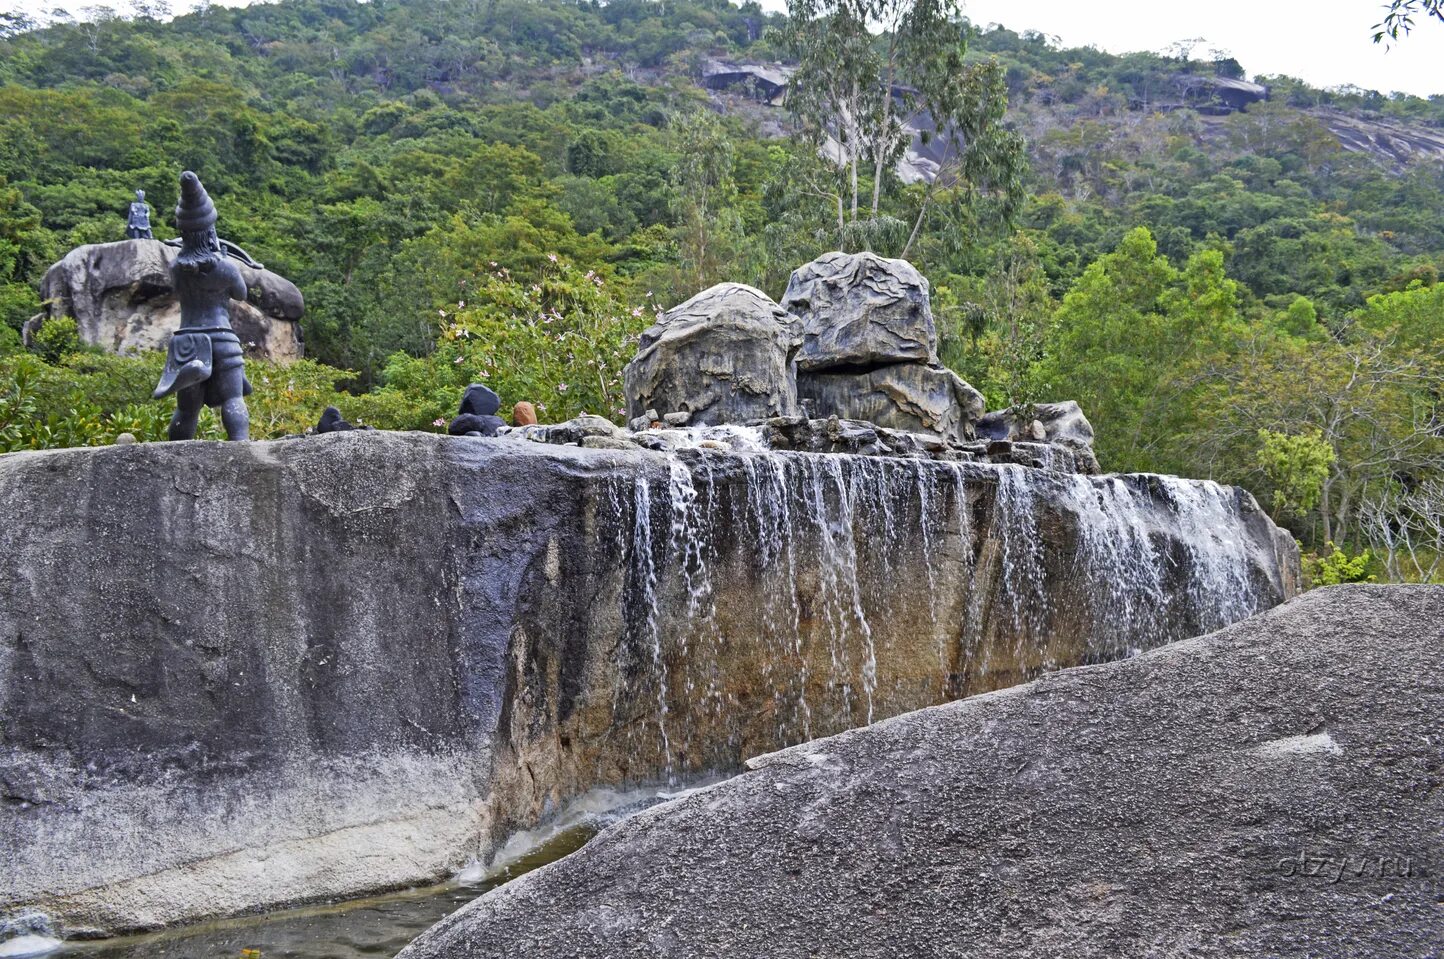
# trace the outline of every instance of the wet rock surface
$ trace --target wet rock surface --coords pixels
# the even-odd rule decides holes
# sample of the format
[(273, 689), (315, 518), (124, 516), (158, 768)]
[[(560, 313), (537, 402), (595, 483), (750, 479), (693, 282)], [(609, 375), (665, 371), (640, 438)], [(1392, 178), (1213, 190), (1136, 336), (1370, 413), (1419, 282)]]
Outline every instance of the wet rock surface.
[[(31, 322), (48, 317), (74, 317), (82, 342), (120, 353), (164, 349), (172, 332), (179, 326), (180, 312), (169, 270), (179, 250), (155, 239), (137, 239), (76, 247), (48, 269), (41, 283), (41, 299), (47, 303), (46, 312)], [(299, 322), (304, 310), (303, 296), (293, 283), (277, 274), (235, 261), (247, 286), (247, 301), (231, 301), (231, 323), (249, 357), (285, 362), (302, 357), (303, 345)]]
[(695, 425), (741, 423), (773, 416), (797, 414), (795, 356), (801, 341), (800, 323), (759, 290), (739, 283), (720, 283), (666, 312), (642, 337), (638, 353), (624, 371), (629, 418), (641, 417), (649, 410), (662, 414), (686, 412)]
[(68, 931), (135, 929), (437, 880), (586, 788), (736, 768), (748, 757), (973, 692), (1008, 686), (1062, 665), (1101, 660), (1219, 626), (1275, 604), (1297, 590), (1297, 552), (1244, 492), (1161, 476), (1099, 477), (920, 455), (958, 453), (939, 441), (831, 421), (777, 423), (799, 442), (898, 446), (898, 456), (815, 455), (759, 449), (756, 430), (650, 430), (637, 437), (675, 443), (653, 451), (599, 416), (567, 424), (576, 447), (526, 441), (530, 426), (493, 439), (355, 430), (280, 442), (147, 444), (0, 455), (0, 896), (0, 913), (36, 906)]
[(1057, 673), (1023, 686), (915, 713), (755, 759), (743, 775), (614, 827), (568, 858), (492, 892), (422, 935), (402, 959), (479, 959), (483, 957), (827, 956), (1114, 957), (1428, 957), (1444, 939), (1441, 818), (1444, 814), (1438, 718), (1444, 710), (1444, 587), (1353, 587), (1318, 590), (1260, 617), (1126, 661)]

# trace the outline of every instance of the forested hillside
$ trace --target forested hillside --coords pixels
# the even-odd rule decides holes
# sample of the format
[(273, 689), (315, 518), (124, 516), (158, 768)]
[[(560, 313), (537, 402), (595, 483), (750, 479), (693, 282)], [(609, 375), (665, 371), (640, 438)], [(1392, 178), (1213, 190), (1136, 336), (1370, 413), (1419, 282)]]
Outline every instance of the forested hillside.
[[(1270, 100), (1218, 116), (1174, 102), (1181, 78), (1267, 73), (1267, 64), (1057, 48), (1038, 35), (969, 31), (968, 62), (995, 60), (1009, 99), (1007, 122), (1028, 148), (1016, 210), (993, 202), (967, 183), (909, 184), (886, 174), (867, 230), (839, 232), (828, 182), (838, 176), (791, 128), (787, 111), (697, 85), (708, 56), (772, 62), (788, 57), (781, 16), (719, 0), (614, 0), (606, 5), (538, 0), (293, 0), (238, 9), (210, 7), (163, 22), (154, 9), (32, 28), (10, 17), (0, 59), (0, 449), (108, 441), (121, 429), (158, 436), (167, 410), (144, 401), (160, 358), (122, 359), (80, 351), (63, 323), (46, 324), (36, 353), (20, 349), (18, 327), (40, 309), (36, 284), (47, 266), (76, 244), (120, 238), (131, 190), (145, 188), (164, 233), (182, 169), (199, 172), (219, 206), (222, 232), (304, 290), (308, 362), (256, 372), (257, 435), (302, 430), (328, 401), (381, 427), (422, 428), (451, 413), (462, 385), (485, 378), (508, 400), (539, 401), (546, 419), (620, 408), (620, 370), (654, 313), (721, 279), (747, 281), (779, 296), (792, 268), (842, 244), (896, 256), (927, 203), (909, 258), (930, 278), (947, 360), (998, 406), (1055, 398), (1078, 398), (1095, 424), (1105, 468), (1177, 472), (1244, 484), (1315, 549), (1373, 547), (1375, 574), (1432, 576), (1441, 544), (1441, 345), (1444, 335), (1444, 161), (1426, 146), (1444, 134), (1444, 100), (1318, 89), (1267, 75)], [(1335, 553), (1329, 576), (1358, 576)]]

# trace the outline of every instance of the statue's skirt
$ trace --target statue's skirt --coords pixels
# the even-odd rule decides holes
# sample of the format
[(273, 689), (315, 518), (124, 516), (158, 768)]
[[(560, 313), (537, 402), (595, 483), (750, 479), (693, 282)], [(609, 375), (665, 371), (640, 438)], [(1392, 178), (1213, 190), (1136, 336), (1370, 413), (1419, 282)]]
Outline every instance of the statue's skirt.
[(227, 400), (249, 394), (252, 388), (243, 375), (244, 359), (239, 337), (230, 328), (182, 328), (172, 335), (165, 367), (153, 396), (157, 398), (205, 383), (204, 403), (209, 406), (219, 406)]

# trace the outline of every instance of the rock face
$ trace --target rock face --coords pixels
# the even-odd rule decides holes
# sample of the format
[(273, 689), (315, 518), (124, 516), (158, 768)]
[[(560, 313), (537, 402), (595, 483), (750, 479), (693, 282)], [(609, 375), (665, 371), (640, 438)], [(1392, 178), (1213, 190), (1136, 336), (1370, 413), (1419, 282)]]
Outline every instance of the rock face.
[[(180, 319), (180, 308), (174, 294), (168, 269), (179, 251), (157, 240), (137, 239), (76, 247), (48, 269), (41, 283), (41, 299), (47, 303), (46, 312), (30, 322), (69, 316), (75, 319), (83, 342), (124, 353), (165, 348)], [(248, 288), (248, 302), (231, 302), (231, 321), (249, 357), (285, 362), (302, 357), (303, 349), (299, 320), (305, 307), (300, 291), (288, 280), (268, 270), (257, 270), (237, 261)]]
[(795, 356), (801, 341), (800, 323), (760, 291), (739, 283), (723, 283), (704, 291), (664, 314), (642, 337), (638, 354), (627, 366), (624, 376), (629, 418), (641, 417), (650, 409), (661, 413), (688, 412), (692, 423), (700, 425), (738, 423), (796, 414)]
[(930, 307), (928, 281), (907, 261), (883, 258), (871, 253), (850, 254), (832, 251), (793, 272), (781, 302), (782, 308), (800, 317), (804, 325), (804, 341), (797, 360), (800, 372), (853, 367), (869, 368), (907, 362), (936, 363), (936, 331)]
[(400, 955), (405, 959), (479, 959), (485, 957), (767, 956), (1190, 957), (1435, 956), (1444, 937), (1440, 864), (1444, 862), (1444, 765), (1437, 740), (1444, 707), (1444, 587), (1353, 587), (1319, 590), (1256, 619), (1123, 662), (1061, 672), (1013, 689), (942, 706), (755, 759), (748, 773), (611, 827), (576, 854), (495, 890), (428, 931)]
[(745, 758), (948, 699), (1015, 684), (1059, 666), (1104, 660), (1223, 625), (1280, 602), (1297, 589), (1297, 552), (1244, 492), (1158, 476), (1091, 477), (991, 463), (744, 450), (708, 438), (672, 452), (641, 450), (604, 418), (566, 423), (575, 447), (528, 441), (534, 435), (560, 440), (560, 427), (526, 427), (494, 439), (353, 430), (279, 442), (146, 444), (0, 455), (0, 913), (34, 906), (74, 930), (120, 931), (437, 880), (586, 788), (738, 767)]
[[(994, 440), (1009, 441), (1021, 439), (1045, 442), (1074, 451), (1081, 472), (1098, 473), (1100, 468), (1093, 450), (1094, 436), (1093, 428), (1076, 401), (1034, 404), (1032, 423), (1023, 423), (1013, 409), (988, 413), (980, 418), (976, 428), (978, 437)], [(1042, 427), (1042, 436), (1033, 436), (1032, 429), (1033, 421)]]
[(952, 441), (963, 442), (972, 438), (974, 422), (984, 413), (983, 396), (949, 369), (917, 363), (897, 363), (860, 372), (823, 372), (798, 375), (799, 398), (805, 410), (818, 417), (845, 410), (848, 418), (862, 420), (887, 428), (934, 434)]

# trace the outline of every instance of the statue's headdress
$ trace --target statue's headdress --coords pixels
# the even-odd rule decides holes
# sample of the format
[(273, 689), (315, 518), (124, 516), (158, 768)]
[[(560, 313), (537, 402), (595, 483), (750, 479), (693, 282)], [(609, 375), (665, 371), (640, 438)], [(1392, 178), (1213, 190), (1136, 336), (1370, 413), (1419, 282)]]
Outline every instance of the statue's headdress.
[(214, 226), (217, 220), (217, 212), (208, 194), (196, 175), (192, 172), (186, 171), (181, 175), (179, 201), (175, 211), (176, 226), (183, 233), (200, 232)]

